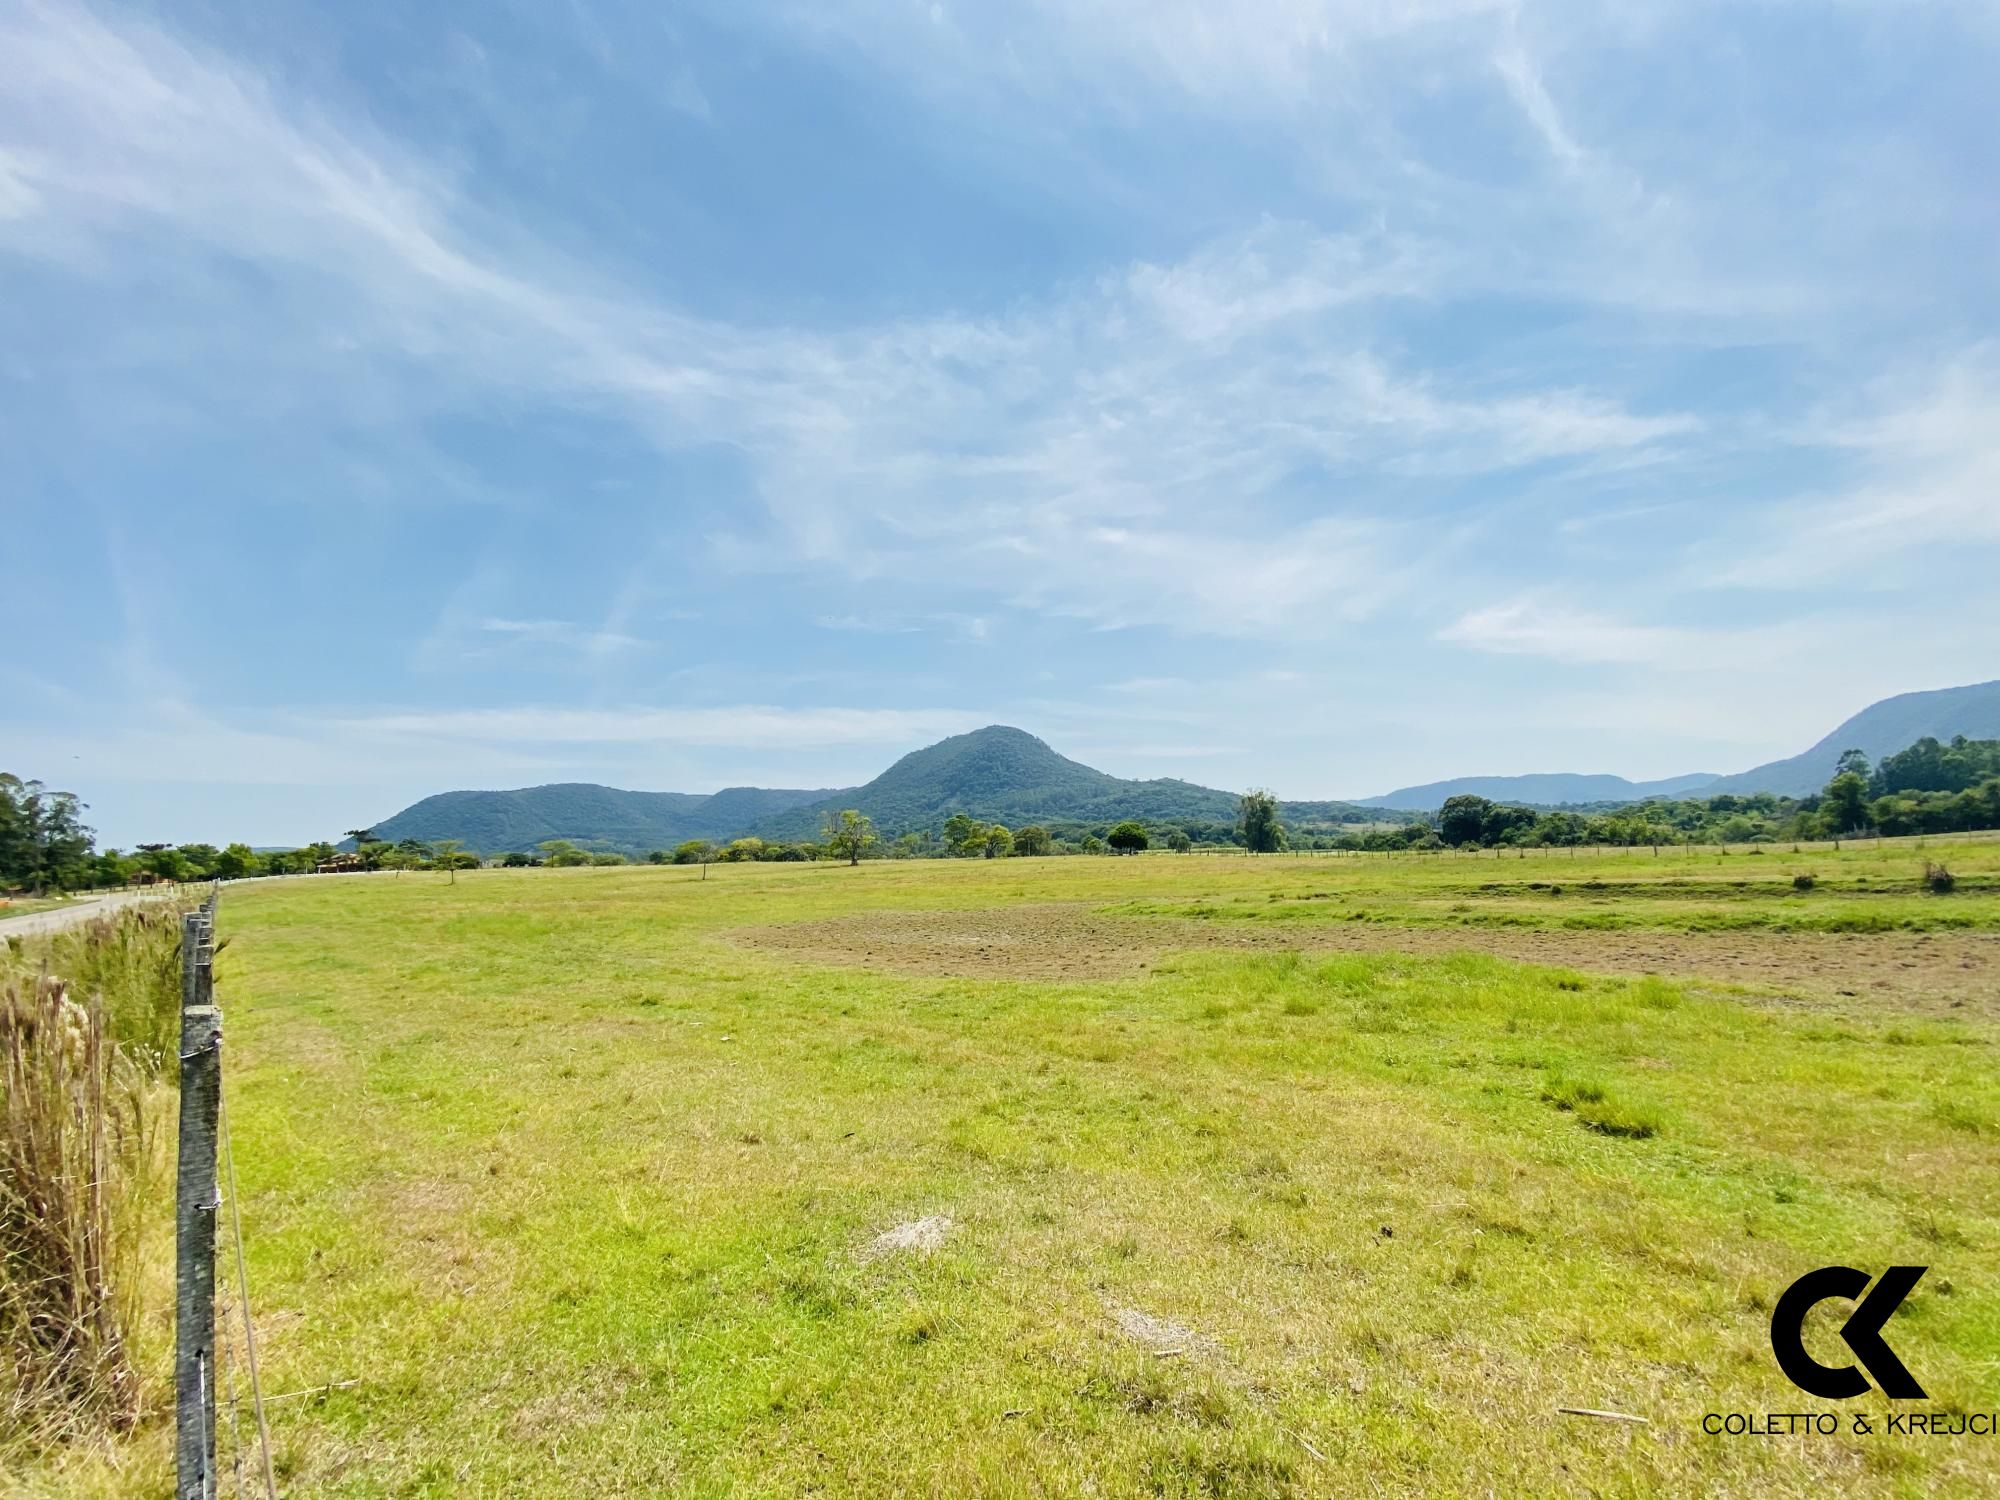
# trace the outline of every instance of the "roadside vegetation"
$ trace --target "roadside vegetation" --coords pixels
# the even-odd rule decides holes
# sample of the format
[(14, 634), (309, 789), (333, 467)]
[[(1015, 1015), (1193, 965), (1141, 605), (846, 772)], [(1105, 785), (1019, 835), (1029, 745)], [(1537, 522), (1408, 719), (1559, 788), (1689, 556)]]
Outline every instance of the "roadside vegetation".
[(48, 1464), (59, 1471), (74, 1452), (99, 1457), (106, 1439), (135, 1428), (159, 1403), (168, 1330), (162, 1327), (163, 1261), (171, 1224), (170, 1128), (179, 1008), (179, 908), (162, 902), (95, 918), (34, 945), (10, 941), (0, 959), (0, 1302), (0, 1466)]
[[(1842, 1406), (1878, 1418), (1878, 1435), (1770, 1443), (1705, 1437), (1703, 1412), (1813, 1407), (1782, 1379), (1767, 1348), (1771, 1303), (1798, 1273), (1828, 1263), (1932, 1267), (1895, 1322), (1895, 1348), (1945, 1412), (2000, 1406), (2000, 1018), (1990, 941), (2000, 843), (1951, 843), (1952, 893), (1921, 890), (1923, 856), (1899, 845), (1817, 851), (1803, 896), (1778, 855), (1542, 852), (1423, 857), (1033, 860), (542, 870), (247, 887), (225, 906), (230, 1103), (267, 1384), (310, 1394), (273, 1410), (285, 1494), (664, 1493), (1319, 1495), (1361, 1493), (1990, 1493), (2000, 1479), (1991, 1442), (1881, 1435), (1876, 1395)], [(1934, 962), (1914, 937), (1754, 931), (1727, 937), (1729, 953), (1799, 953), (1808, 961), (1743, 985), (1703, 971), (1703, 946), (1677, 946), (1678, 902), (1778, 914), (1793, 900), (1864, 901), (1862, 882), (1975, 922)], [(1551, 958), (1527, 965), (1478, 949), (1513, 930), (1370, 919), (1380, 951), (1314, 951), (1305, 940), (1338, 907), (1445, 916), (1528, 909)], [(1564, 903), (1602, 899), (1651, 935), (1629, 966), (1565, 961)], [(117, 1446), (119, 1493), (165, 1493), (166, 1433), (146, 1422)], [(56, 1496), (110, 1490), (105, 1463), (83, 1453), (27, 1471)], [(1115, 973), (1095, 962), (1102, 933), (1156, 935)], [(1925, 963), (1901, 989), (1873, 985), (1863, 956)], [(1181, 934), (1227, 929), (1272, 946), (1195, 948)], [(1565, 1405), (1644, 1415), (1646, 1428), (1559, 1415)], [(933, 948), (910, 953), (898, 930), (933, 919)], [(770, 940), (802, 928), (844, 935), (792, 950)], [(1236, 922), (1140, 912), (1242, 912)]]

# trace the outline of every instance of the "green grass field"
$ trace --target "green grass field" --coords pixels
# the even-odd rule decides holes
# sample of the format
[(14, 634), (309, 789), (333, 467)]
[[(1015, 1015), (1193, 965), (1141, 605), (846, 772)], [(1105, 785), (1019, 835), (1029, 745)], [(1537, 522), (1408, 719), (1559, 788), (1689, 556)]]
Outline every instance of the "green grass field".
[[(1884, 1436), (1885, 1398), (1819, 1402), (1786, 1383), (1768, 1349), (1769, 1308), (1796, 1275), (1823, 1264), (1931, 1267), (1887, 1333), (1940, 1412), (2000, 1409), (1999, 844), (1933, 845), (1959, 877), (1951, 896), (1920, 892), (1913, 849), (1463, 859), (1163, 857), (978, 862), (503, 872), (269, 883), (224, 894), (219, 979), (233, 1144), (282, 1492), (289, 1495), (721, 1495), (1992, 1494), (2000, 1484), (2000, 1439)], [(164, 1427), (114, 1450), (48, 1459), (28, 1480), (47, 1494), (167, 1494)], [(1595, 927), (1655, 943), (1663, 976), (1611, 970), (1603, 949), (1531, 966), (1475, 949), (1521, 931), (1556, 957)], [(1842, 1437), (1705, 1436), (1704, 1412), (1840, 1411)], [(1046, 912), (1081, 911), (1138, 956), (1111, 974)], [(951, 1223), (932, 1253), (876, 1246), (886, 1230), (940, 1216)], [(1769, 961), (1770, 982), (1705, 971), (1714, 944)], [(1810, 1324), (1809, 1347), (1838, 1365), (1830, 1307)], [(1645, 1427), (1558, 1414), (1567, 1405), (1644, 1415)], [(771, 945), (791, 924), (817, 924), (809, 952)], [(1365, 949), (1314, 946), (1362, 927)]]

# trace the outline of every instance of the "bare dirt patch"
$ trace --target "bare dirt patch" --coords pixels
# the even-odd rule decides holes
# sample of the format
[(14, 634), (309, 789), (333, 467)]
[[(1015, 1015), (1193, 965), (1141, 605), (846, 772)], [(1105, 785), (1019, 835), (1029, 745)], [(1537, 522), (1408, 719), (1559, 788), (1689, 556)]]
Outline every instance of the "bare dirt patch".
[(1414, 927), (1375, 923), (1277, 924), (1108, 915), (1082, 903), (1016, 905), (973, 910), (875, 912), (821, 921), (744, 929), (730, 935), (735, 942), (819, 963), (940, 976), (1034, 980), (1084, 980), (1125, 977), (1143, 972), (1174, 951), (1219, 949), (1268, 951), (1449, 953), (1467, 951), (1603, 974), (1652, 974), (1717, 981), (1840, 1006), (1882, 1006), (1918, 1012), (2000, 1018), (2000, 936), (1985, 934), (1703, 933), (1657, 930), (1591, 931)]

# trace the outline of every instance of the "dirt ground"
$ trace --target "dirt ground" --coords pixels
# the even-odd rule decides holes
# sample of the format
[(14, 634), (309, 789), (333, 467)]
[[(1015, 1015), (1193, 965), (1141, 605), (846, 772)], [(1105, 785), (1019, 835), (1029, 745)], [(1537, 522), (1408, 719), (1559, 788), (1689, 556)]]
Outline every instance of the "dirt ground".
[(1923, 1013), (2000, 1018), (2000, 936), (1989, 934), (1694, 933), (1658, 930), (1590, 931), (1406, 927), (1375, 923), (1282, 924), (1111, 916), (1082, 903), (1023, 905), (964, 911), (882, 912), (813, 922), (741, 929), (729, 936), (746, 946), (782, 951), (805, 961), (929, 975), (1044, 980), (1124, 977), (1141, 972), (1171, 952), (1217, 948), (1338, 952), (1393, 951), (1423, 954), (1470, 951), (1599, 974), (1656, 974), (1721, 982), (1843, 1009), (1891, 1008)]

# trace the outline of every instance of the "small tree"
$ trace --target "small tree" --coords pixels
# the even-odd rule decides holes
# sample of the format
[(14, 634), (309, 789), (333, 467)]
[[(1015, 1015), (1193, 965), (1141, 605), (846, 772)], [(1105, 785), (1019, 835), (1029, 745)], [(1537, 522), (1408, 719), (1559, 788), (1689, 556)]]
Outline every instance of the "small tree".
[(1859, 831), (1866, 826), (1868, 813), (1866, 797), (1867, 783), (1862, 775), (1851, 769), (1836, 775), (1827, 785), (1822, 802), (1822, 815), (1828, 833), (1835, 837)]
[(1192, 848), (1192, 841), (1186, 831), (1181, 829), (1175, 829), (1170, 831), (1166, 837), (1166, 845), (1172, 852), (1184, 854), (1190, 852)]
[(1466, 794), (1447, 798), (1440, 809), (1438, 829), (1443, 842), (1452, 847), (1483, 843), (1488, 837), (1487, 825), (1494, 808), (1490, 800), (1480, 796)]
[(986, 830), (983, 845), (984, 857), (990, 859), (1010, 856), (1014, 851), (1015, 841), (1011, 831), (1004, 826), (996, 824)]
[(1150, 846), (1149, 836), (1143, 826), (1133, 820), (1126, 820), (1111, 828), (1105, 838), (1110, 847), (1122, 854), (1141, 852)]
[(229, 845), (218, 854), (214, 872), (222, 879), (239, 879), (255, 873), (261, 864), (258, 856), (245, 844), (238, 842)]
[(1253, 853), (1275, 852), (1285, 848), (1285, 835), (1274, 796), (1268, 790), (1254, 789), (1242, 796), (1239, 805), (1239, 826), (1246, 848)]
[(944, 841), (953, 854), (963, 857), (975, 856), (983, 853), (987, 830), (985, 825), (962, 811), (955, 813), (945, 821), (943, 832)]
[(830, 857), (846, 859), (850, 866), (856, 866), (865, 853), (878, 842), (871, 819), (855, 809), (845, 809), (836, 816), (830, 812), (823, 819), (821, 834)]
[(434, 861), (446, 868), (449, 873), (449, 882), (454, 885), (463, 847), (463, 841), (455, 838), (445, 838), (434, 841)]
[(1015, 831), (1013, 835), (1013, 853), (1019, 856), (1043, 856), (1050, 852), (1053, 843), (1049, 830), (1043, 826), (1030, 824)]

